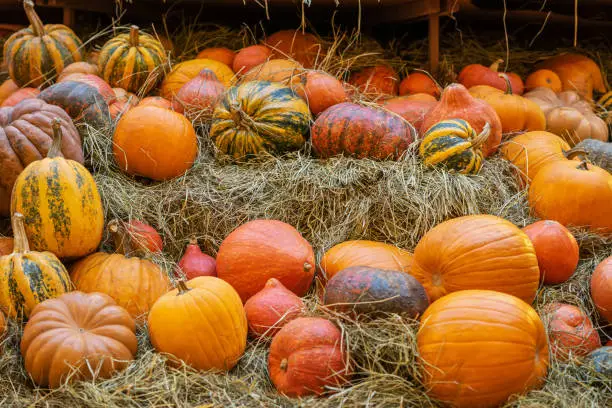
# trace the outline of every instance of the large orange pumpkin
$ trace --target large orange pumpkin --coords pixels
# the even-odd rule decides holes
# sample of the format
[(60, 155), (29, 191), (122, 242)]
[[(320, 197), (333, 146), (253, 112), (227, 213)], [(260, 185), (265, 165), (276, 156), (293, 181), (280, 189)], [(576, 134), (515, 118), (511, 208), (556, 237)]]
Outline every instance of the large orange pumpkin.
[(167, 109), (151, 106), (138, 106), (123, 114), (117, 125), (113, 137), (113, 151), (114, 157), (120, 169), (132, 175), (144, 176), (156, 180), (165, 180), (180, 176), (186, 172), (193, 164), (198, 152), (197, 137), (192, 124), (182, 115)]
[(304, 33), (299, 30), (282, 30), (270, 35), (266, 40), (266, 45), (272, 48), (272, 58), (292, 58), (306, 68), (313, 68), (317, 60), (322, 60), (325, 52), (322, 44), (312, 33)]
[(551, 347), (551, 352), (559, 361), (567, 361), (571, 356), (578, 357), (582, 357), (587, 355), (594, 350), (602, 346), (598, 334), (587, 314), (579, 308), (572, 305), (560, 303), (547, 304), (544, 310), (545, 317), (549, 322), (548, 328)]
[(529, 303), (534, 300), (539, 284), (539, 271), (535, 249), (528, 236), (517, 227), (505, 219), (490, 215), (470, 215), (449, 220), (438, 225), (425, 234), (415, 249), (411, 274), (422, 283), (432, 301), (452, 292), (470, 289), (480, 289), (495, 290), (513, 295)]
[(315, 260), (313, 250), (311, 246), (294, 227), (281, 221), (273, 220), (254, 220), (242, 225), (231, 232), (221, 244), (217, 256), (217, 273), (218, 277), (230, 283), (237, 291), (244, 302), (262, 289), (270, 278), (276, 278), (285, 286), (299, 296), (304, 295), (311, 285), (315, 270)]
[(511, 395), (523, 393), (541, 387), (544, 383), (549, 363), (549, 350), (545, 329), (537, 313), (527, 304), (514, 296), (489, 290), (466, 290), (450, 294), (433, 303), (423, 314), (417, 337), (417, 344), (424, 376), (424, 384), (429, 395), (454, 407), (468, 407), (491, 408), (503, 405)]
[(591, 289), (591, 295), (594, 303), (602, 317), (604, 317), (608, 322), (612, 323), (612, 256), (603, 260), (595, 269), (592, 276), (590, 285)]
[(299, 63), (290, 60), (278, 59), (271, 59), (260, 65), (254, 67), (242, 76), (242, 81), (253, 81), (257, 80), (262, 81), (279, 82), (285, 85), (299, 85), (302, 80), (304, 69)]
[(236, 53), (233, 63), (233, 70), (238, 75), (242, 75), (248, 72), (253, 68), (264, 63), (269, 59), (272, 52), (270, 48), (264, 45), (255, 45), (246, 47)]
[(221, 62), (231, 68), (233, 64), (236, 53), (232, 50), (225, 47), (213, 47), (201, 50), (197, 55), (196, 59), (208, 59), (215, 60)]
[(234, 73), (230, 67), (218, 61), (209, 59), (195, 59), (182, 62), (174, 66), (171, 72), (167, 74), (161, 85), (161, 96), (167, 99), (172, 100), (184, 84), (198, 75), (202, 70), (207, 69), (211, 70), (217, 77), (217, 78), (224, 86), (229, 87), (233, 81)]
[(318, 71), (309, 71), (301, 78), (301, 83), (296, 86), (297, 93), (307, 102), (312, 114), (317, 115), (332, 106), (347, 101), (348, 97), (346, 92), (341, 82), (336, 78), (324, 72)]
[(363, 94), (374, 96), (381, 96), (388, 95), (395, 96), (398, 94), (399, 84), (399, 76), (393, 68), (385, 65), (379, 65), (372, 67), (368, 67), (354, 73), (350, 77), (348, 82), (359, 90)]
[(351, 372), (349, 365), (348, 356), (345, 351), (340, 330), (330, 321), (322, 318), (312, 317), (305, 317), (295, 319), (284, 326), (274, 338), (270, 347), (268, 362), (268, 368), (271, 379), (278, 391), (290, 397), (299, 397), (309, 395), (320, 395), (324, 393), (326, 386), (340, 387), (348, 382)]

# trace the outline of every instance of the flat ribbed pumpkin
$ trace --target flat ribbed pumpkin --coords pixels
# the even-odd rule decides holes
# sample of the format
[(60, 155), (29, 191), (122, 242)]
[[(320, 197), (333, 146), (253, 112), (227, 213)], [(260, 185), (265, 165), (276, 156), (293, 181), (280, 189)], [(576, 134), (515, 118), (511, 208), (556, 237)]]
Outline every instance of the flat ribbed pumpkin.
[(415, 248), (413, 265), (411, 273), (425, 287), (431, 302), (451, 292), (470, 289), (487, 289), (507, 293), (518, 297), (529, 303), (534, 300), (539, 284), (540, 274), (535, 250), (528, 236), (517, 227), (508, 221), (492, 215), (469, 215), (445, 221), (427, 232)]
[(278, 154), (299, 149), (305, 142), (305, 135), (308, 131), (311, 118), (309, 107), (293, 90), (280, 84), (266, 81), (251, 81), (231, 88), (221, 100), (214, 112), (209, 134), (219, 151), (236, 159), (249, 158), (263, 153)]
[(95, 251), (101, 242), (104, 225), (104, 212), (100, 196), (95, 181), (87, 169), (78, 162), (63, 158), (60, 151), (62, 140), (61, 122), (55, 119), (53, 123), (54, 140), (46, 158), (32, 163), (24, 169), (15, 182), (11, 202), (11, 212), (21, 212), (25, 216), (27, 236), (33, 249), (52, 252), (60, 258), (78, 258)]
[(69, 27), (62, 25), (44, 25), (34, 10), (34, 2), (30, 0), (24, 0), (23, 4), (30, 26), (15, 33), (4, 43), (4, 60), (8, 67), (10, 76), (17, 85), (35, 87), (50, 83), (67, 65), (84, 59), (84, 48), (81, 41)]
[(469, 123), (462, 119), (448, 119), (440, 122), (431, 127), (424, 135), (419, 148), (419, 153), (425, 164), (431, 166), (439, 165), (443, 166), (452, 172), (456, 172), (464, 174), (476, 174), (480, 171), (483, 159), (483, 155), (481, 147), (488, 139), (490, 132), (490, 127), (488, 122), (478, 136)]
[(0, 257), (0, 306), (9, 317), (27, 318), (36, 305), (48, 299), (59, 296), (73, 288), (66, 269), (55, 255), (49, 252), (40, 252), (30, 251), (24, 225), (24, 218), (22, 214), (14, 213), (12, 220), (14, 235), (14, 248), (12, 254)]
[(98, 69), (103, 79), (113, 87), (119, 87), (131, 92), (140, 92), (144, 95), (155, 86), (161, 75), (161, 70), (166, 59), (166, 52), (162, 44), (151, 35), (140, 32), (138, 26), (132, 25), (129, 34), (121, 34), (108, 41), (101, 49), (98, 61)]
[(162, 83), (160, 92), (162, 97), (172, 101), (173, 97), (177, 94), (181, 87), (189, 81), (197, 76), (202, 70), (207, 69), (211, 70), (222, 84), (227, 87), (231, 86), (233, 81), (234, 73), (231, 68), (219, 61), (208, 59), (195, 59), (182, 62), (174, 66), (171, 72), (167, 74)]

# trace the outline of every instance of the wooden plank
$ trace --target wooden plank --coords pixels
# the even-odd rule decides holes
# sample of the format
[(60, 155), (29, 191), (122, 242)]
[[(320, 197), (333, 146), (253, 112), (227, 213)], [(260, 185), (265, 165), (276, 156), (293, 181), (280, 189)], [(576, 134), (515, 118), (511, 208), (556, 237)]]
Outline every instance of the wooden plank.
[[(440, 35), (439, 20), (439, 13), (429, 14), (428, 28), (429, 64), (429, 69), (432, 74), (436, 73), (439, 67), (439, 39)], [(439, 7), (439, 0), (435, 0), (438, 4)]]

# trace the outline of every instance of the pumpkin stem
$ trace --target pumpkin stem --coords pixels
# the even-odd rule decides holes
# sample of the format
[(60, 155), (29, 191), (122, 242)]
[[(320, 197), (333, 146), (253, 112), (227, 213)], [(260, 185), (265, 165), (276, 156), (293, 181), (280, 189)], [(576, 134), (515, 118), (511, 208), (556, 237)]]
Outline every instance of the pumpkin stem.
[(13, 253), (24, 253), (30, 250), (28, 241), (25, 229), (24, 221), (24, 217), (20, 212), (15, 212), (12, 217), (12, 226), (14, 237), (14, 244)]
[(130, 28), (130, 32), (129, 39), (131, 47), (138, 47), (139, 45), (139, 27), (133, 24)]
[(249, 124), (253, 120), (244, 112), (239, 104), (231, 104), (229, 109), (232, 118), (238, 127), (246, 128), (250, 128)]
[(585, 159), (580, 162), (580, 164), (575, 168), (583, 170), (588, 170), (588, 163), (589, 163), (588, 159), (585, 158)]
[(61, 150), (62, 140), (61, 122), (59, 118), (54, 118), (52, 122), (53, 138), (52, 144), (48, 152), (46, 157), (49, 158), (63, 157)]
[(414, 71), (417, 71), (423, 73), (431, 79), (434, 83), (438, 89), (439, 92), (442, 93), (443, 89), (439, 83), (437, 81), (428, 71), (419, 69), (414, 69)]
[(312, 269), (312, 265), (310, 264), (311, 263), (305, 262), (303, 266), (304, 271), (307, 272), (308, 272)]
[(115, 246), (115, 252), (119, 254), (126, 255), (130, 253), (132, 249), (130, 243), (125, 234), (121, 229), (119, 221), (116, 219), (112, 219), (108, 224), (108, 228), (112, 236)]
[(183, 279), (179, 279), (177, 282), (177, 285), (176, 285), (179, 292), (178, 295), (181, 295), (186, 293), (192, 289), (188, 288), (184, 280)]
[(34, 2), (30, 0), (24, 0), (24, 9), (27, 17), (32, 27), (32, 30), (35, 36), (41, 37), (45, 35), (44, 25), (37, 14), (34, 9)]
[(195, 236), (191, 236), (188, 241), (188, 244), (191, 245), (198, 245), (198, 241), (196, 237)]
[(489, 68), (490, 70), (494, 72), (498, 72), (499, 66), (499, 65), (503, 63), (505, 61), (502, 59), (498, 59), (492, 63)]
[(286, 371), (288, 363), (288, 361), (286, 358), (282, 360), (280, 364), (280, 369), (284, 371)]
[(490, 134), (490, 128), (491, 130), (490, 123), (486, 122), (484, 127), (480, 134), (479, 134), (474, 138), (472, 139), (471, 143), (471, 147), (477, 148), (487, 141)]
[(582, 157), (585, 161), (588, 157), (588, 153), (586, 150), (579, 148), (574, 147), (566, 152), (563, 152), (564, 156), (565, 154), (566, 159), (571, 160), (576, 157)]
[(510, 95), (512, 95), (513, 94), (512, 90), (512, 86), (510, 81), (508, 75), (504, 74), (505, 73), (501, 73), (497, 75), (504, 80), (506, 84), (506, 89), (505, 94)]

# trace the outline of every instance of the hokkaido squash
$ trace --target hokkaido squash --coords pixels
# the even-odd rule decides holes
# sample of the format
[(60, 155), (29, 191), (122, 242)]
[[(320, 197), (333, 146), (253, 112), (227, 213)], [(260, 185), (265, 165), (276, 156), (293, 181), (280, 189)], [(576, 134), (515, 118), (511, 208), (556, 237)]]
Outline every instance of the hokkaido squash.
[[(403, 96), (388, 99), (383, 102), (382, 106), (386, 109), (399, 115), (406, 120), (417, 129), (420, 129), (423, 121), (428, 112), (435, 106), (437, 102), (434, 97), (427, 94), (415, 94), (411, 95)], [(418, 95), (429, 97), (422, 100), (416, 98), (422, 98)]]
[(545, 306), (543, 311), (544, 317), (548, 322), (549, 337), (551, 350), (552, 355), (556, 357), (558, 361), (566, 361), (572, 357), (584, 357), (597, 348), (601, 347), (601, 342), (598, 333), (589, 317), (584, 311), (577, 307), (572, 305), (560, 303), (552, 303)]
[[(499, 59), (490, 66), (488, 67), (478, 64), (472, 64), (463, 68), (459, 74), (458, 81), (460, 83), (468, 89), (478, 85), (487, 85), (505, 92), (508, 90), (508, 82), (499, 76), (499, 65), (505, 61)], [(506, 73), (506, 74), (511, 86), (510, 92), (517, 95), (522, 95), (524, 91), (524, 85), (522, 80), (516, 73)]]
[(211, 70), (222, 84), (227, 87), (231, 86), (233, 81), (234, 73), (231, 68), (221, 62), (209, 59), (195, 59), (182, 62), (174, 66), (171, 72), (167, 74), (162, 83), (160, 92), (161, 96), (169, 100), (173, 99), (183, 85), (198, 75), (202, 70), (207, 69)]
[(78, 162), (62, 157), (61, 150), (62, 139), (61, 120), (55, 119), (52, 124), (54, 135), (53, 143), (45, 159), (36, 161), (27, 166), (16, 179), (11, 200), (11, 212), (19, 212), (25, 215), (26, 231), (32, 249), (39, 251), (49, 251), (61, 258), (72, 259), (82, 257), (96, 250), (100, 244), (104, 225), (104, 212), (97, 186), (92, 176), (86, 168)]
[(436, 82), (429, 73), (416, 71), (403, 78), (399, 85), (399, 96), (408, 95), (412, 95), (422, 93), (430, 95), (437, 99), (441, 96), (442, 88)]
[(264, 45), (254, 45), (252, 46), (246, 47), (236, 53), (234, 58), (232, 67), (234, 72), (238, 75), (243, 75), (251, 70), (251, 69), (264, 63), (269, 59), (272, 52), (270, 48)]
[(152, 253), (161, 253), (163, 250), (163, 240), (157, 231), (151, 225), (137, 219), (133, 219), (128, 222), (124, 223), (123, 227), (125, 228), (135, 252), (143, 256)]
[(429, 396), (454, 407), (475, 407), (492, 408), (501, 406), (512, 396), (543, 387), (549, 363), (549, 349), (545, 328), (537, 313), (526, 303), (511, 295), (489, 290), (464, 290), (447, 295), (433, 303), (423, 314), (417, 336), (417, 345), (420, 358), (424, 386)]
[(526, 234), (507, 220), (491, 215), (469, 215), (445, 221), (427, 232), (416, 246), (411, 274), (425, 287), (431, 301), (435, 301), (446, 294), (462, 290), (473, 289), (494, 290), (514, 295), (530, 304), (534, 299), (539, 285), (539, 271), (536, 253), (533, 245)]
[(14, 248), (11, 254), (0, 257), (0, 268), (3, 272), (0, 276), (0, 306), (6, 315), (12, 318), (27, 319), (36, 305), (48, 299), (59, 296), (73, 288), (66, 269), (55, 255), (49, 252), (42, 252), (30, 251), (24, 224), (24, 215), (15, 212), (12, 217), (12, 223), (14, 235)]
[(386, 65), (377, 65), (373, 67), (367, 67), (352, 74), (349, 78), (348, 83), (354, 86), (362, 93), (366, 95), (378, 97), (387, 95), (394, 96), (398, 95), (399, 83), (399, 76), (393, 68)]
[(236, 53), (232, 50), (225, 47), (213, 47), (209, 48), (206, 48), (202, 50), (197, 54), (196, 58), (201, 59), (210, 59), (215, 60), (221, 62), (231, 68), (233, 64)]
[(332, 106), (347, 101), (348, 97), (342, 83), (334, 77), (324, 72), (316, 71), (307, 71), (305, 75), (301, 78), (301, 83), (296, 86), (296, 91), (307, 103), (313, 115), (317, 115)]
[(292, 58), (306, 68), (313, 68), (317, 61), (323, 59), (325, 51), (323, 45), (313, 34), (303, 32), (299, 30), (284, 30), (271, 34), (264, 43), (272, 49), (272, 58)]
[(595, 269), (592, 275), (590, 284), (592, 300), (601, 316), (608, 322), (612, 323), (612, 256), (603, 260)]
[(191, 238), (187, 246), (183, 255), (177, 265), (177, 275), (180, 277), (184, 276), (185, 280), (190, 280), (200, 276), (217, 276), (216, 267), (216, 259), (202, 252), (195, 238)]
[(212, 71), (206, 69), (201, 71), (196, 77), (189, 81), (179, 90), (172, 103), (173, 110), (184, 115), (193, 122), (200, 123), (208, 123), (216, 106), (226, 90), (225, 86), (220, 82)]

